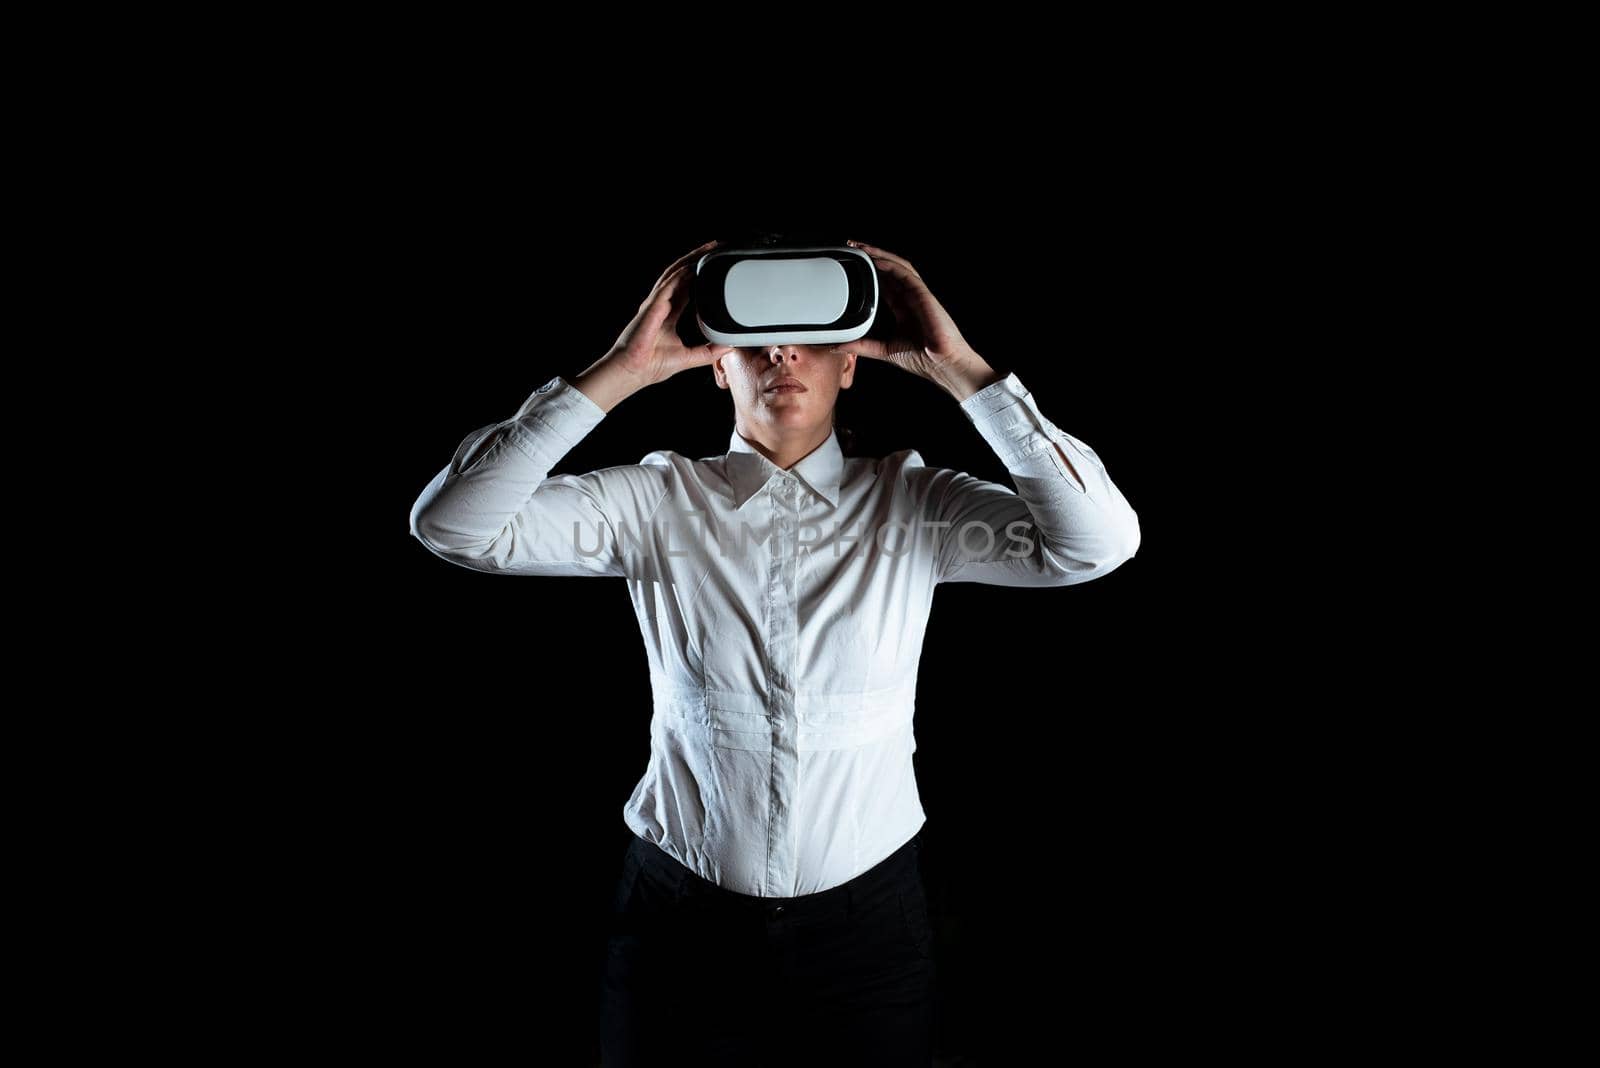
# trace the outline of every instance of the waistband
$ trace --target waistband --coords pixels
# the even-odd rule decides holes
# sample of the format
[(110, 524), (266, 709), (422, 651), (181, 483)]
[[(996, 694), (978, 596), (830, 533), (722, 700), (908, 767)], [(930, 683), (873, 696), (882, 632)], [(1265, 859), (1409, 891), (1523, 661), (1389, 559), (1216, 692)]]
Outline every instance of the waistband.
[(630, 847), (641, 865), (649, 869), (680, 893), (690, 892), (718, 907), (792, 917), (815, 915), (849, 909), (853, 905), (875, 900), (911, 879), (921, 877), (920, 858), (923, 832), (919, 830), (895, 851), (865, 871), (837, 886), (813, 893), (789, 897), (771, 897), (750, 895), (723, 887), (699, 875), (652, 842), (637, 836)]

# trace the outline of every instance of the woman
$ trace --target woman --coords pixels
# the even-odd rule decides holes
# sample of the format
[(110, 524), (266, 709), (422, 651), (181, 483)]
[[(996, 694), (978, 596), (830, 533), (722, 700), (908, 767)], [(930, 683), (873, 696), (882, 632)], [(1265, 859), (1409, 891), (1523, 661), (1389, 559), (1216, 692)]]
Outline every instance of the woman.
[[(648, 654), (653, 698), (650, 762), (622, 811), (633, 836), (617, 886), (600, 1003), (605, 1065), (814, 1063), (930, 1065), (935, 963), (918, 856), (923, 815), (913, 774), (915, 677), (932, 594), (939, 582), (968, 581), (1023, 587), (1067, 586), (1108, 574), (1137, 551), (1139, 520), (1091, 447), (1051, 424), (1014, 373), (1001, 375), (970, 347), (915, 268), (901, 256), (852, 240), (872, 258), (899, 336), (830, 346), (686, 346), (675, 333), (704, 244), (669, 266), (610, 350), (573, 379), (551, 378), (508, 420), (475, 430), (412, 506), (411, 532), (436, 554), (459, 565), (503, 574), (619, 576), (627, 580)], [(925, 463), (914, 449), (876, 458), (844, 457), (832, 419), (839, 392), (852, 386), (860, 357), (890, 364), (944, 388), (1008, 468), (1017, 490)], [(681, 372), (704, 366), (732, 397), (735, 421), (726, 455), (696, 459), (659, 449), (635, 464), (551, 476), (550, 469), (626, 397)]]

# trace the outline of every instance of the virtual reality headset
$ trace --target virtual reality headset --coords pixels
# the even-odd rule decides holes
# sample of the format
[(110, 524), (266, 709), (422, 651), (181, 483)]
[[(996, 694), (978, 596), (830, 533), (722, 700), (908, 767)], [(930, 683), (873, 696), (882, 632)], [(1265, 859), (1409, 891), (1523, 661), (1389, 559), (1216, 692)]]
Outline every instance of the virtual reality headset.
[(724, 243), (702, 256), (695, 265), (692, 297), (697, 325), (707, 342), (738, 347), (752, 347), (773, 344), (832, 345), (865, 337), (877, 319), (879, 292), (876, 270), (870, 256), (840, 240), (806, 235), (749, 234)]

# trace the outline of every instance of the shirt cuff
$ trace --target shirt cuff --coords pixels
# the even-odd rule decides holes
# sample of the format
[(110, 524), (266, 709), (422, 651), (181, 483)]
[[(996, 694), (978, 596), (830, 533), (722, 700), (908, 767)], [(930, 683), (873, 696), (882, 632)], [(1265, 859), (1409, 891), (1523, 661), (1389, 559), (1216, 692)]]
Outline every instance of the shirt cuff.
[(1059, 431), (1042, 415), (1032, 394), (1013, 371), (963, 400), (960, 405), (963, 412), (1008, 467), (1049, 445)]
[(525, 451), (543, 456), (552, 451), (545, 440), (552, 435), (559, 441), (561, 455), (574, 447), (604, 419), (607, 412), (585, 394), (560, 376), (556, 376), (536, 389), (519, 408), (511, 421), (509, 432), (511, 440)]
[(959, 404), (968, 417), (975, 420), (979, 416), (997, 411), (1018, 403), (1028, 391), (1013, 372), (974, 393)]
[[(1088, 454), (1082, 442), (1061, 430), (1042, 413), (1034, 396), (1014, 372), (973, 394), (961, 403), (962, 410), (1008, 470), (1015, 472), (1034, 464), (1056, 469), (1078, 492), (1090, 492), (1080, 478), (1090, 477), (1089, 464), (1099, 468), (1098, 460)], [(1068, 467), (1057, 444), (1073, 462), (1073, 468)]]

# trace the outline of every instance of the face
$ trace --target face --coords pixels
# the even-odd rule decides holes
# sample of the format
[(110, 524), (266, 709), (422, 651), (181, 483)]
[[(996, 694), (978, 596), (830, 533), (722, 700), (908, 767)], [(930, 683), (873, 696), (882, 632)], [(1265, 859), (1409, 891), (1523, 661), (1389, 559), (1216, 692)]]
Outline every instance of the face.
[[(827, 346), (773, 345), (755, 348), (738, 348), (720, 357), (712, 364), (718, 386), (731, 392), (741, 424), (754, 429), (791, 431), (830, 425), (838, 392), (852, 385), (856, 357), (854, 353), (830, 353)], [(802, 389), (774, 389), (780, 380), (797, 380)]]

